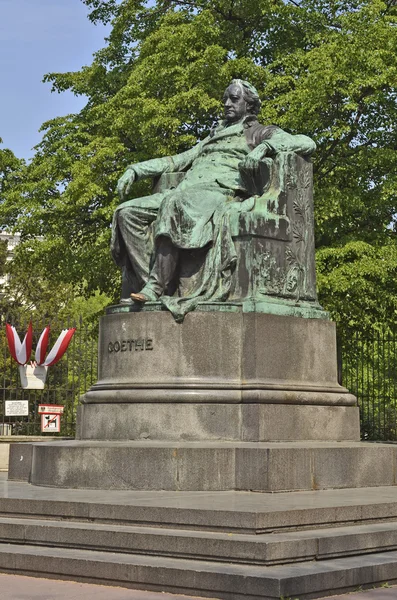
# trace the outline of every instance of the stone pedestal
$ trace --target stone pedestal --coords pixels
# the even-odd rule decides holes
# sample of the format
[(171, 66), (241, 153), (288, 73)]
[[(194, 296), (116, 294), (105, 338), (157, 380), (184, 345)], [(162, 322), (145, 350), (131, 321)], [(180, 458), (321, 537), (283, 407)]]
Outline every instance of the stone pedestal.
[(195, 312), (188, 315), (183, 324), (176, 323), (168, 312), (149, 310), (108, 314), (102, 318), (100, 331), (98, 381), (85, 395), (79, 414), (78, 438), (82, 440), (215, 441), (258, 442), (317, 440), (322, 441), (359, 441), (359, 420), (355, 397), (337, 383), (335, 327), (329, 320), (286, 317), (256, 313), (245, 313), (235, 305), (225, 305), (226, 312)]
[(224, 304), (224, 311), (197, 311), (187, 315), (183, 324), (176, 323), (169, 312), (158, 310), (146, 310), (139, 312), (119, 312), (102, 317), (100, 328), (98, 382), (84, 395), (83, 404), (158, 403), (282, 404), (287, 405), (356, 406), (356, 399), (337, 383), (337, 371), (335, 325), (327, 320), (278, 316), (253, 312), (245, 313), (238, 305)]
[[(98, 381), (86, 394), (79, 409), (77, 439), (74, 443), (43, 444), (33, 448), (31, 482), (37, 485), (75, 488), (165, 490), (254, 490), (266, 492), (350, 487), (354, 478), (357, 486), (385, 485), (392, 483), (394, 455), (369, 446), (361, 452), (359, 442), (359, 417), (356, 398), (337, 382), (336, 340), (334, 324), (325, 319), (309, 319), (244, 312), (241, 306), (226, 304), (222, 312), (201, 310), (188, 314), (183, 324), (177, 324), (169, 313), (150, 306), (139, 312), (112, 311), (101, 320), (100, 332)], [(359, 455), (365, 456), (366, 471), (359, 469)]]

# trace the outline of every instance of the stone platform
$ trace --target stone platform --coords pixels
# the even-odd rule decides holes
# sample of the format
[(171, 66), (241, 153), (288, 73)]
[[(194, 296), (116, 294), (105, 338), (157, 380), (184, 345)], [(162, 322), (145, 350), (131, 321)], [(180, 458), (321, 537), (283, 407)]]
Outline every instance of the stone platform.
[(393, 448), (359, 445), (359, 415), (356, 398), (338, 383), (335, 325), (324, 318), (307, 319), (244, 311), (241, 306), (225, 304), (222, 311), (199, 311), (188, 314), (182, 324), (176, 323), (171, 314), (156, 307), (144, 307), (138, 312), (115, 306), (100, 322), (98, 380), (83, 397), (78, 416), (77, 440), (73, 442), (33, 445), (23, 451), (26, 455), (24, 462), (13, 458), (21, 451), (14, 447), (10, 468), (10, 479), (23, 479), (42, 486), (100, 489), (191, 490), (253, 490), (266, 492), (386, 485), (394, 485), (395, 454)]
[(0, 571), (4, 572), (89, 582), (231, 600), (274, 600), (284, 598), (311, 599), (397, 581), (397, 487), (388, 487), (267, 494), (240, 492), (179, 492), (99, 491), (41, 488), (24, 483), (8, 482), (0, 478)]
[(234, 490), (268, 492), (360, 487), (392, 486), (397, 485), (397, 446), (385, 444), (334, 442), (256, 443), (198, 442), (139, 442), (63, 441), (34, 444), (14, 444), (11, 449), (9, 476), (11, 480), (26, 480), (37, 486), (49, 486), (63, 488), (80, 488), (106, 490), (130, 490), (217, 491)]

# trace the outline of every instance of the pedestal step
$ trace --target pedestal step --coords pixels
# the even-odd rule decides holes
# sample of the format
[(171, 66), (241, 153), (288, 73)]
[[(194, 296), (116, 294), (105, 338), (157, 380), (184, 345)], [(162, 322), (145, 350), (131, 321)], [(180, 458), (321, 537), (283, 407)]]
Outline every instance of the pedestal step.
[(25, 483), (1, 481), (4, 476), (0, 475), (0, 516), (13, 518), (66, 520), (90, 523), (156, 527), (232, 533), (278, 533), (287, 531), (378, 523), (397, 521), (397, 486), (388, 487), (265, 494), (238, 492), (164, 492), (76, 490), (38, 487)]
[(359, 586), (375, 586), (385, 582), (394, 583), (397, 578), (397, 487), (391, 487), (268, 494), (224, 492), (160, 492), (65, 490), (37, 487), (24, 483), (0, 482), (0, 571), (54, 578), (61, 578), (141, 589), (163, 591), (230, 600), (277, 600), (282, 597), (306, 600), (354, 590)]
[[(277, 443), (199, 442), (157, 442), (147, 441), (115, 442), (74, 441), (32, 444), (31, 474), (24, 472), (24, 476), (36, 485), (65, 488), (100, 489), (200, 491), (240, 490), (272, 492), (276, 491), (311, 490), (395, 485), (397, 468), (397, 446), (384, 444), (315, 442)], [(25, 463), (20, 460), (20, 453), (29, 451), (16, 444), (12, 449), (10, 464), (10, 479), (18, 479), (18, 472)]]
[(397, 564), (397, 552), (387, 552), (356, 557), (269, 567), (241, 565), (105, 552), (65, 548), (40, 547), (28, 545), (0, 544), (0, 571), (51, 578), (65, 579), (121, 586), (128, 588), (163, 591), (230, 600), (272, 600), (292, 597), (306, 600), (354, 590), (358, 587), (371, 586), (385, 582), (392, 583), (396, 582)]
[(73, 522), (62, 522), (44, 519), (0, 518), (0, 543), (23, 544), (64, 548), (87, 549), (95, 551), (124, 553), (158, 557), (179, 558), (190, 560), (219, 562), (268, 566), (298, 562), (318, 560), (383, 551), (397, 550), (397, 522), (389, 522), (378, 524), (364, 525), (257, 535), (185, 530), (139, 526), (134, 527), (95, 523)]

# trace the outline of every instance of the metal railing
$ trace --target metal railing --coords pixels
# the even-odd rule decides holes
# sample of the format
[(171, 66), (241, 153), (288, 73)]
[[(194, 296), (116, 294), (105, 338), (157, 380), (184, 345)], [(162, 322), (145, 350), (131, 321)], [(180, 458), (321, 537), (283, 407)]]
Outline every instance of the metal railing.
[[(11, 314), (0, 318), (0, 435), (41, 435), (41, 419), (37, 409), (40, 404), (55, 404), (64, 405), (64, 414), (62, 415), (60, 436), (75, 436), (76, 411), (80, 396), (95, 382), (97, 375), (97, 348), (98, 330), (97, 325), (89, 322), (84, 322), (81, 317), (75, 321), (70, 320), (50, 322), (51, 332), (49, 350), (53, 345), (62, 329), (76, 327), (76, 332), (65, 355), (58, 364), (48, 368), (47, 380), (43, 390), (22, 389), (17, 363), (11, 358), (6, 339), (5, 326), (6, 322), (14, 324), (22, 340), (29, 323), (16, 320)], [(29, 416), (6, 416), (5, 405), (8, 400), (29, 400)], [(34, 342), (33, 347), (34, 351), (39, 336), (48, 322), (38, 319), (33, 319)]]
[(338, 345), (341, 382), (349, 391), (357, 396), (360, 408), (361, 436), (363, 440), (384, 441), (397, 441), (397, 335), (388, 331), (375, 332), (371, 335), (364, 335), (356, 333), (350, 336), (340, 336)]

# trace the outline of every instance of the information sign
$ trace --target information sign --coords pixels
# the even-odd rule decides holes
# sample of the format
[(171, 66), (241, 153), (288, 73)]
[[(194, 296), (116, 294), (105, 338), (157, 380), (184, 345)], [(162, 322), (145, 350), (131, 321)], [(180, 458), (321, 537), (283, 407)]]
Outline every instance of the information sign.
[(29, 416), (29, 400), (9, 400), (5, 402), (5, 416)]

